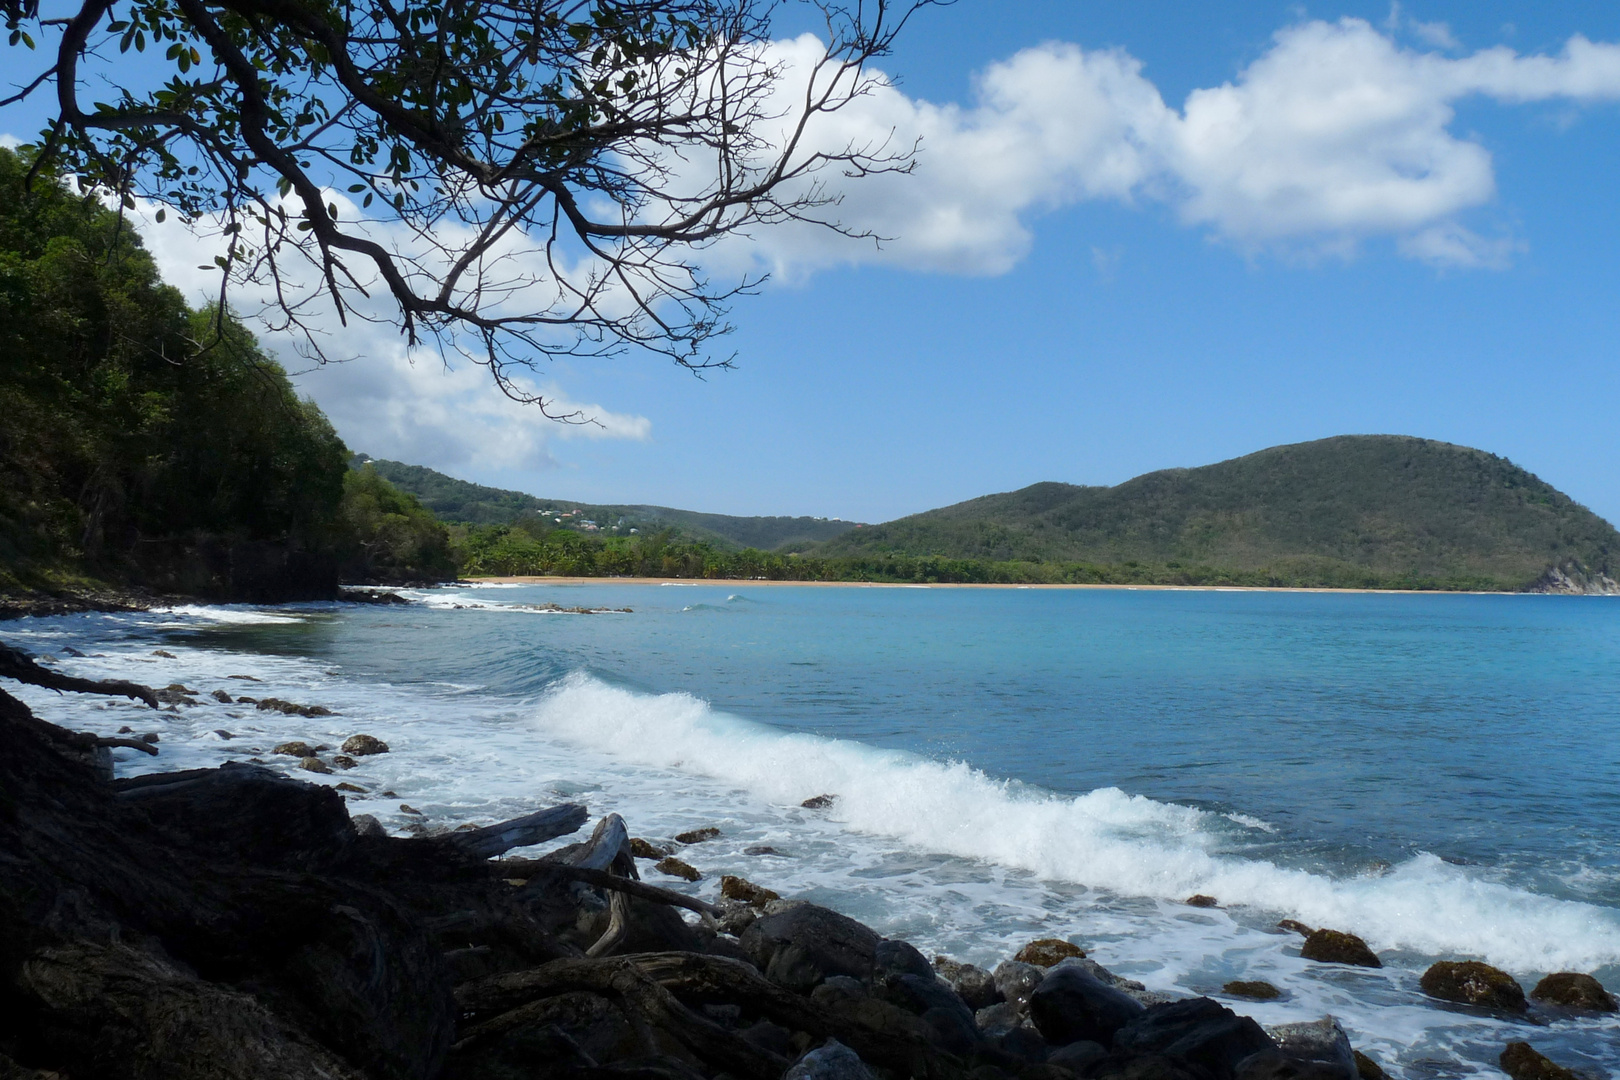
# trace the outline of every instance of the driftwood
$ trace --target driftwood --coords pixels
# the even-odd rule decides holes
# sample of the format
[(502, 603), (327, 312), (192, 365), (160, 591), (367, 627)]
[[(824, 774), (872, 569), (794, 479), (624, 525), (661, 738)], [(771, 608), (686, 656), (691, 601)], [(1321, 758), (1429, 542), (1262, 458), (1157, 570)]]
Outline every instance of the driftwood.
[(561, 804), (497, 824), (461, 833), (454, 833), (445, 838), (468, 854), (480, 858), (491, 858), (513, 848), (530, 846), (576, 832), (589, 817), (586, 807), (579, 804)]
[[(787, 1059), (757, 1047), (728, 1030), (692, 1011), (628, 958), (596, 959), (566, 959), (554, 961), (523, 975), (526, 996), (523, 1004), (557, 994), (580, 991), (599, 994), (622, 1002), (627, 1010), (667, 1032), (699, 1058), (737, 1076), (777, 1080), (791, 1063)], [(527, 1019), (520, 1006), (468, 1028), (454, 1049), (461, 1054), (523, 1026)], [(462, 1003), (464, 1010), (476, 1012), (477, 991), (471, 991), (468, 1003)]]
[(728, 913), (726, 908), (682, 893), (616, 875), (608, 872), (543, 860), (505, 859), (490, 863), (493, 874), (501, 878), (522, 879), (548, 878), (576, 881), (596, 887), (623, 893), (629, 896), (688, 909), (703, 914), (719, 917)]
[(141, 701), (155, 709), (161, 705), (152, 688), (124, 680), (87, 680), (64, 675), (41, 666), (16, 649), (0, 644), (0, 676), (21, 682), (54, 690), (101, 694), (111, 696), (122, 696)]
[(158, 747), (143, 740), (120, 737), (96, 737), (96, 746), (112, 748), (116, 747), (136, 749), (154, 756), (159, 754)]
[[(638, 877), (631, 849), (628, 829), (620, 814), (610, 813), (602, 818), (584, 849), (573, 854), (568, 863), (575, 867), (634, 879)], [(622, 942), (626, 934), (629, 914), (629, 899), (626, 893), (616, 890), (610, 893), (610, 922), (602, 935), (587, 951), (587, 957), (596, 958), (608, 954)]]

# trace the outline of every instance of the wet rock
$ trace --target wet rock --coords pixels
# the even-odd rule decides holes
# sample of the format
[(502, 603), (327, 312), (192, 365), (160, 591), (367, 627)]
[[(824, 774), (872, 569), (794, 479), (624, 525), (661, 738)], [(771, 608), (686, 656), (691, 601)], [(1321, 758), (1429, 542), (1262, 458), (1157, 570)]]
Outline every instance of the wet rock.
[(1328, 1066), (1327, 1075), (1335, 1075), (1340, 1080), (1356, 1080), (1358, 1074), (1353, 1051), (1346, 1033), (1333, 1017), (1325, 1016), (1318, 1021), (1283, 1024), (1266, 1029), (1280, 1053), (1297, 1062), (1305, 1062)]
[(1078, 1075), (1083, 1075), (1086, 1068), (1108, 1056), (1108, 1050), (1102, 1044), (1088, 1040), (1080, 1040), (1051, 1051), (1045, 1060), (1048, 1064), (1068, 1069)]
[(341, 782), (336, 785), (336, 790), (351, 793), (367, 793), (367, 789), (359, 785), (349, 782)]
[(982, 1038), (973, 1018), (973, 1014), (949, 986), (935, 977), (931, 970), (925, 975), (906, 973), (882, 973), (874, 977), (874, 991), (878, 997), (920, 1017), (931, 1031), (936, 1042), (951, 1053), (967, 1055)]
[(241, 704), (256, 704), (258, 699), (243, 695), (244, 696), (237, 696), (236, 703)]
[(761, 1020), (738, 1033), (742, 1039), (755, 1047), (791, 1060), (797, 1055), (797, 1049), (794, 1045), (792, 1032), (770, 1021)]
[(1218, 900), (1214, 897), (1203, 894), (1196, 894), (1187, 898), (1184, 902), (1187, 906), (1202, 908), (1215, 908), (1219, 906)]
[(344, 754), (338, 754), (333, 756), (331, 763), (339, 768), (347, 770), (356, 767), (358, 763), (351, 757)]
[(1283, 919), (1278, 922), (1277, 928), (1290, 931), (1301, 934), (1302, 936), (1309, 937), (1314, 931), (1312, 928), (1294, 919)]
[(273, 748), (273, 753), (301, 758), (312, 756), (316, 753), (315, 747), (303, 741), (289, 741), (277, 745)]
[(975, 1011), (975, 1023), (986, 1037), (995, 1037), (1022, 1025), (1023, 1017), (1017, 1005), (1009, 1002), (1001, 1002)]
[(1421, 989), (1431, 997), (1475, 1006), (1521, 1012), (1528, 1008), (1523, 988), (1508, 974), (1490, 965), (1475, 961), (1440, 961), (1431, 966), (1420, 979)]
[[(414, 808), (407, 804), (401, 803), (399, 809), (401, 813), (418, 816), (423, 816), (421, 811)], [(391, 795), (391, 792), (384, 792), (384, 795)]]
[(1028, 998), (1028, 1012), (1036, 1027), (1049, 1043), (1058, 1046), (1081, 1040), (1110, 1043), (1116, 1032), (1143, 1016), (1144, 1008), (1139, 1002), (1077, 967), (1061, 967), (1048, 972)]
[(65, 655), (80, 658), (87, 656), (83, 652), (71, 646), (64, 646), (62, 651)]
[(1282, 993), (1271, 983), (1261, 980), (1248, 981), (1236, 980), (1226, 983), (1223, 987), (1223, 992), (1231, 996), (1258, 1001), (1276, 1000)]
[(1148, 990), (1143, 983), (1117, 975), (1090, 958), (1068, 958), (1047, 971), (1052, 971), (1067, 967), (1074, 967), (1089, 974), (1105, 984), (1126, 994), (1145, 1006), (1160, 1004), (1176, 999), (1164, 994)]
[(1571, 1009), (1599, 1012), (1620, 1012), (1620, 1005), (1598, 980), (1589, 974), (1565, 972), (1550, 974), (1543, 978), (1529, 994), (1532, 999), (1549, 1004)]
[(874, 954), (874, 968), (878, 975), (899, 974), (911, 974), (930, 980), (936, 979), (933, 967), (917, 949), (903, 940), (885, 939), (878, 944)]
[(1052, 1049), (1034, 1028), (1019, 1026), (999, 1032), (994, 1036), (984, 1035), (983, 1039), (990, 1047), (1004, 1055), (1008, 1055), (1027, 1065), (1044, 1065)]
[(725, 875), (721, 877), (720, 890), (722, 898), (737, 901), (756, 907), (763, 907), (771, 901), (780, 899), (780, 895), (773, 890), (758, 885), (734, 875)]
[(766, 845), (754, 845), (744, 849), (743, 854), (753, 856), (769, 856), (786, 857), (783, 853), (773, 847)]
[(165, 705), (181, 705), (194, 706), (200, 703), (188, 692), (166, 688), (155, 691), (156, 698)]
[(745, 903), (733, 903), (726, 906), (725, 914), (716, 917), (716, 927), (719, 932), (730, 934), (739, 938), (759, 916), (759, 910)]
[(1352, 1052), (1359, 1080), (1388, 1080), (1387, 1074), (1377, 1062), (1369, 1056), (1358, 1050), (1353, 1050)]
[(273, 711), (288, 715), (296, 715), (308, 718), (328, 716), (332, 714), (328, 708), (319, 705), (309, 706), (301, 705), (278, 698), (270, 697), (257, 700), (255, 704), (257, 709), (265, 711)]
[(783, 904), (780, 900), (766, 908), (767, 913), (754, 921), (743, 934), (740, 942), (758, 968), (775, 983), (802, 993), (808, 991), (830, 975), (842, 975), (864, 980), (872, 974), (879, 937), (871, 928), (838, 913), (810, 903)]
[(227, 675), (228, 679), (253, 682), (261, 682), (261, 680), (254, 676), (242, 674)]
[(1003, 1000), (1012, 1003), (1021, 1010), (1027, 1002), (1031, 994), (1045, 976), (1045, 970), (1034, 965), (1015, 960), (1000, 962), (992, 973), (992, 980)]
[(388, 753), (390, 748), (387, 743), (368, 734), (356, 734), (346, 739), (341, 748), (344, 754), (360, 757)]
[(875, 1076), (855, 1052), (830, 1037), (822, 1046), (806, 1054), (784, 1074), (783, 1080), (876, 1080)]
[(633, 837), (630, 841), (631, 854), (637, 858), (657, 860), (673, 853), (671, 849), (653, 844), (643, 838)]
[(1581, 1080), (1575, 1072), (1552, 1061), (1532, 1048), (1526, 1041), (1509, 1043), (1499, 1058), (1500, 1067), (1514, 1080)]
[(1301, 956), (1306, 959), (1321, 962), (1378, 968), (1382, 966), (1381, 961), (1360, 937), (1349, 933), (1328, 929), (1317, 929), (1308, 935), (1301, 949)]
[(837, 796), (832, 794), (822, 794), (806, 799), (800, 804), (802, 808), (817, 810), (829, 809), (836, 801)]
[(1152, 1006), (1114, 1036), (1113, 1045), (1116, 1051), (1129, 1056), (1157, 1054), (1186, 1062), (1204, 1071), (1217, 1080), (1232, 1080), (1238, 1065), (1253, 1054), (1276, 1049), (1274, 1042), (1254, 1020), (1239, 1015), (1211, 999), (1201, 997)]
[(169, 659), (176, 659), (177, 657), (172, 653), (162, 649), (157, 649), (152, 651), (151, 655)]
[(351, 819), (360, 836), (386, 836), (387, 832), (375, 816), (367, 814), (354, 815)]
[(160, 736), (154, 732), (150, 732), (139, 736), (141, 742), (154, 745), (160, 742)]
[(299, 762), (299, 767), (304, 770), (319, 774), (331, 774), (333, 769), (319, 758), (314, 756), (306, 756)]
[(1045, 938), (1027, 943), (1015, 956), (1016, 961), (1046, 968), (1053, 966), (1065, 959), (1072, 958), (1083, 958), (1087, 955), (1084, 950), (1068, 941), (1052, 938)]
[(704, 827), (678, 834), (673, 838), (679, 843), (685, 845), (695, 844), (718, 838), (722, 832), (716, 827)]
[(213, 733), (220, 737), (221, 739), (227, 741), (232, 740), (237, 737), (232, 733), (224, 729), (216, 729)]
[(228, 704), (233, 702), (232, 697), (225, 691), (221, 689), (216, 689), (209, 694), (216, 702)]
[(702, 879), (702, 874), (696, 869), (682, 860), (672, 856), (668, 856), (655, 863), (654, 869), (661, 873), (671, 876), (681, 878), (689, 882), (695, 882)]
[(1003, 999), (997, 989), (992, 974), (974, 965), (959, 963), (943, 956), (935, 956), (934, 969), (963, 999), (968, 1005), (976, 1011), (998, 1003)]

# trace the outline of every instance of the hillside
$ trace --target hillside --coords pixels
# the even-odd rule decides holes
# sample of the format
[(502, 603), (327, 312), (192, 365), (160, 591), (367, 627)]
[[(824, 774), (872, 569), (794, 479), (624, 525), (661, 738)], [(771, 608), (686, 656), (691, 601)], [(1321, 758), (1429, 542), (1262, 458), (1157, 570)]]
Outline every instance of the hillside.
[(361, 457), (383, 477), (418, 498), (443, 521), (480, 525), (509, 523), (527, 516), (547, 516), (553, 525), (581, 530), (588, 521), (604, 532), (628, 536), (633, 528), (642, 534), (672, 529), (690, 541), (705, 542), (725, 550), (750, 548), (769, 550), (789, 545), (802, 546), (834, 538), (854, 528), (854, 523), (822, 518), (771, 516), (743, 517), (703, 513), (649, 505), (589, 504), (565, 500), (545, 499), (515, 491), (494, 488), (463, 481), (421, 466)]
[(1043, 482), (1014, 492), (995, 494), (860, 530), (817, 545), (812, 554), (826, 557), (929, 556), (1011, 562), (1203, 567), (1239, 570), (1283, 569), (1331, 580), (1366, 572), (1385, 580), (1407, 578), (1435, 582), (1469, 581), (1508, 589), (1528, 588), (1557, 566), (1581, 582), (1587, 576), (1620, 576), (1620, 535), (1613, 526), (1530, 473), (1493, 454), (1445, 443), (1402, 436), (1344, 436), (1277, 447), (1213, 465), (1148, 473), (1111, 488)]

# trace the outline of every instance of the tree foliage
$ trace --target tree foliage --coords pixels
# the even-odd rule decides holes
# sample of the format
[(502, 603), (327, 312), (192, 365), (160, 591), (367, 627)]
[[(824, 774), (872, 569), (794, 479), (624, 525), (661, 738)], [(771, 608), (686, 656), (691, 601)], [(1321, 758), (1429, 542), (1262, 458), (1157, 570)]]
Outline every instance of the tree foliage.
[[(343, 559), (396, 568), (421, 555), (418, 577), (446, 573), (442, 525), (438, 551), (387, 519), (344, 507), (348, 451), (314, 403), (299, 398), (282, 370), (229, 313), (190, 310), (178, 292), (163, 283), (148, 252), (120, 216), (54, 180), (24, 187), (28, 159), (0, 148), (0, 434), (0, 558), (13, 585), (65, 570), (190, 592), (273, 597), (331, 594)], [(366, 491), (374, 503), (386, 502), (386, 492)]]
[[(320, 354), (320, 313), (395, 320), (412, 343), (427, 338), (488, 365), (503, 390), (536, 401), (511, 380), (512, 368), (546, 357), (641, 347), (697, 369), (713, 363), (707, 343), (726, 330), (726, 304), (748, 282), (710, 283), (694, 260), (694, 251), (729, 234), (794, 219), (841, 227), (824, 176), (908, 169), (913, 148), (876, 141), (828, 148), (813, 138), (816, 120), (860, 97), (871, 84), (864, 65), (885, 53), (913, 10), (935, 0), (868, 0), (816, 3), (827, 50), (818, 63), (789, 72), (768, 43), (775, 0), (314, 0), (79, 0), (64, 18), (46, 17), (38, 0), (0, 0), (10, 35), (11, 71), (22, 71), (29, 51), (39, 58), (10, 101), (55, 90), (55, 116), (40, 137), (42, 169), (68, 172), (132, 207), (143, 197), (218, 231), (222, 312), (230, 289), (247, 283), (271, 295), (280, 319)], [(108, 84), (120, 89), (102, 101), (86, 88)]]

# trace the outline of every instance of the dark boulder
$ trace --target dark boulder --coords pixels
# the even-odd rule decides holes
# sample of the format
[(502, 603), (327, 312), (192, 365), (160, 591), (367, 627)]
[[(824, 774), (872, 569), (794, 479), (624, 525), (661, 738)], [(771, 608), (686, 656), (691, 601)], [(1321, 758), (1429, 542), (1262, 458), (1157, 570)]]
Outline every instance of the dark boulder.
[(1261, 1051), (1242, 1062), (1236, 1072), (1240, 1080), (1359, 1080), (1359, 1071), (1348, 1037), (1336, 1020), (1329, 1016), (1318, 1021), (1280, 1025), (1269, 1029), (1268, 1033), (1277, 1044), (1277, 1049)]
[(1359, 1080), (1388, 1080), (1387, 1074), (1377, 1062), (1366, 1054), (1358, 1050), (1353, 1050), (1353, 1056)]
[(936, 956), (934, 962), (935, 971), (959, 994), (969, 1007), (976, 1011), (998, 1003), (1003, 999), (990, 973), (974, 965), (959, 963), (943, 956)]
[(793, 903), (757, 918), (743, 934), (740, 942), (758, 968), (777, 984), (801, 992), (809, 991), (829, 975), (845, 975), (864, 980), (872, 975), (880, 936), (861, 923), (823, 907), (807, 903)]
[(1500, 1067), (1514, 1080), (1580, 1080), (1580, 1076), (1571, 1070), (1552, 1061), (1532, 1048), (1526, 1041), (1509, 1043), (1499, 1058)]
[(932, 974), (920, 975), (902, 971), (883, 973), (880, 969), (874, 978), (874, 990), (877, 996), (921, 1017), (933, 1033), (935, 1042), (951, 1053), (968, 1054), (982, 1039), (971, 1010), (951, 988)]
[(329, 788), (296, 781), (265, 767), (229, 762), (220, 768), (149, 774), (113, 782), (119, 801), (143, 812), (154, 824), (222, 857), (264, 865), (305, 868), (341, 859), (357, 834), (341, 796)]
[(763, 907), (770, 902), (780, 899), (779, 893), (734, 875), (722, 875), (720, 893), (723, 899), (738, 901), (754, 907)]
[(679, 877), (689, 882), (695, 882), (702, 879), (702, 874), (688, 863), (673, 856), (668, 856), (655, 863), (654, 869), (659, 872), (670, 876)]
[(1017, 961), (1003, 961), (993, 970), (992, 977), (993, 983), (1003, 1000), (1022, 1010), (1033, 992), (1045, 976), (1046, 971), (1033, 965)]
[(1220, 906), (1217, 898), (1204, 894), (1196, 894), (1187, 898), (1184, 902), (1187, 906), (1203, 908), (1216, 908)]
[(1049, 1043), (1058, 1046), (1082, 1040), (1108, 1044), (1120, 1029), (1140, 1019), (1144, 1013), (1144, 1007), (1134, 999), (1077, 967), (1060, 967), (1049, 972), (1029, 996), (1028, 1011), (1036, 1027)]
[(784, 1074), (783, 1080), (875, 1080), (874, 1074), (854, 1051), (830, 1037), (822, 1046), (807, 1053)]
[(935, 980), (934, 968), (917, 949), (903, 940), (885, 939), (877, 945), (874, 955), (875, 972), (882, 975), (909, 974), (931, 981)]
[[(1001, 1052), (1031, 1064), (1040, 1064), (1048, 1061), (1052, 1052), (1044, 1038), (1033, 1028), (1018, 1026), (1001, 1032), (992, 1041), (992, 1045)], [(1061, 1049), (1066, 1051), (1073, 1047), (1093, 1046), (1097, 1044), (1076, 1043)]]
[(345, 740), (341, 748), (343, 753), (358, 757), (389, 753), (389, 747), (387, 743), (368, 734), (356, 734)]
[(1481, 1007), (1518, 1012), (1526, 1011), (1527, 1005), (1523, 989), (1510, 975), (1490, 965), (1476, 961), (1440, 961), (1431, 966), (1420, 979), (1421, 988), (1429, 996), (1449, 1001)]
[(1083, 1074), (1084, 1070), (1109, 1056), (1107, 1048), (1099, 1043), (1087, 1040), (1080, 1040), (1051, 1051), (1046, 1058), (1047, 1063), (1068, 1069), (1077, 1074)]
[(715, 827), (704, 827), (677, 834), (674, 838), (679, 844), (688, 845), (704, 842), (717, 838), (721, 835), (721, 831)]
[(1589, 974), (1567, 972), (1550, 974), (1543, 978), (1530, 993), (1530, 997), (1536, 1001), (1571, 1009), (1599, 1012), (1620, 1012), (1620, 1005), (1598, 980)]
[(1239, 1063), (1254, 1054), (1275, 1049), (1275, 1043), (1254, 1020), (1237, 1014), (1209, 998), (1194, 998), (1152, 1006), (1113, 1036), (1113, 1045), (1116, 1052), (1129, 1056), (1157, 1054), (1187, 1062), (1206, 1072), (1217, 1080), (1231, 1080)]
[(1382, 964), (1376, 954), (1369, 948), (1364, 940), (1354, 934), (1328, 929), (1318, 929), (1309, 934), (1302, 946), (1301, 953), (1303, 958), (1320, 962), (1379, 968)]

